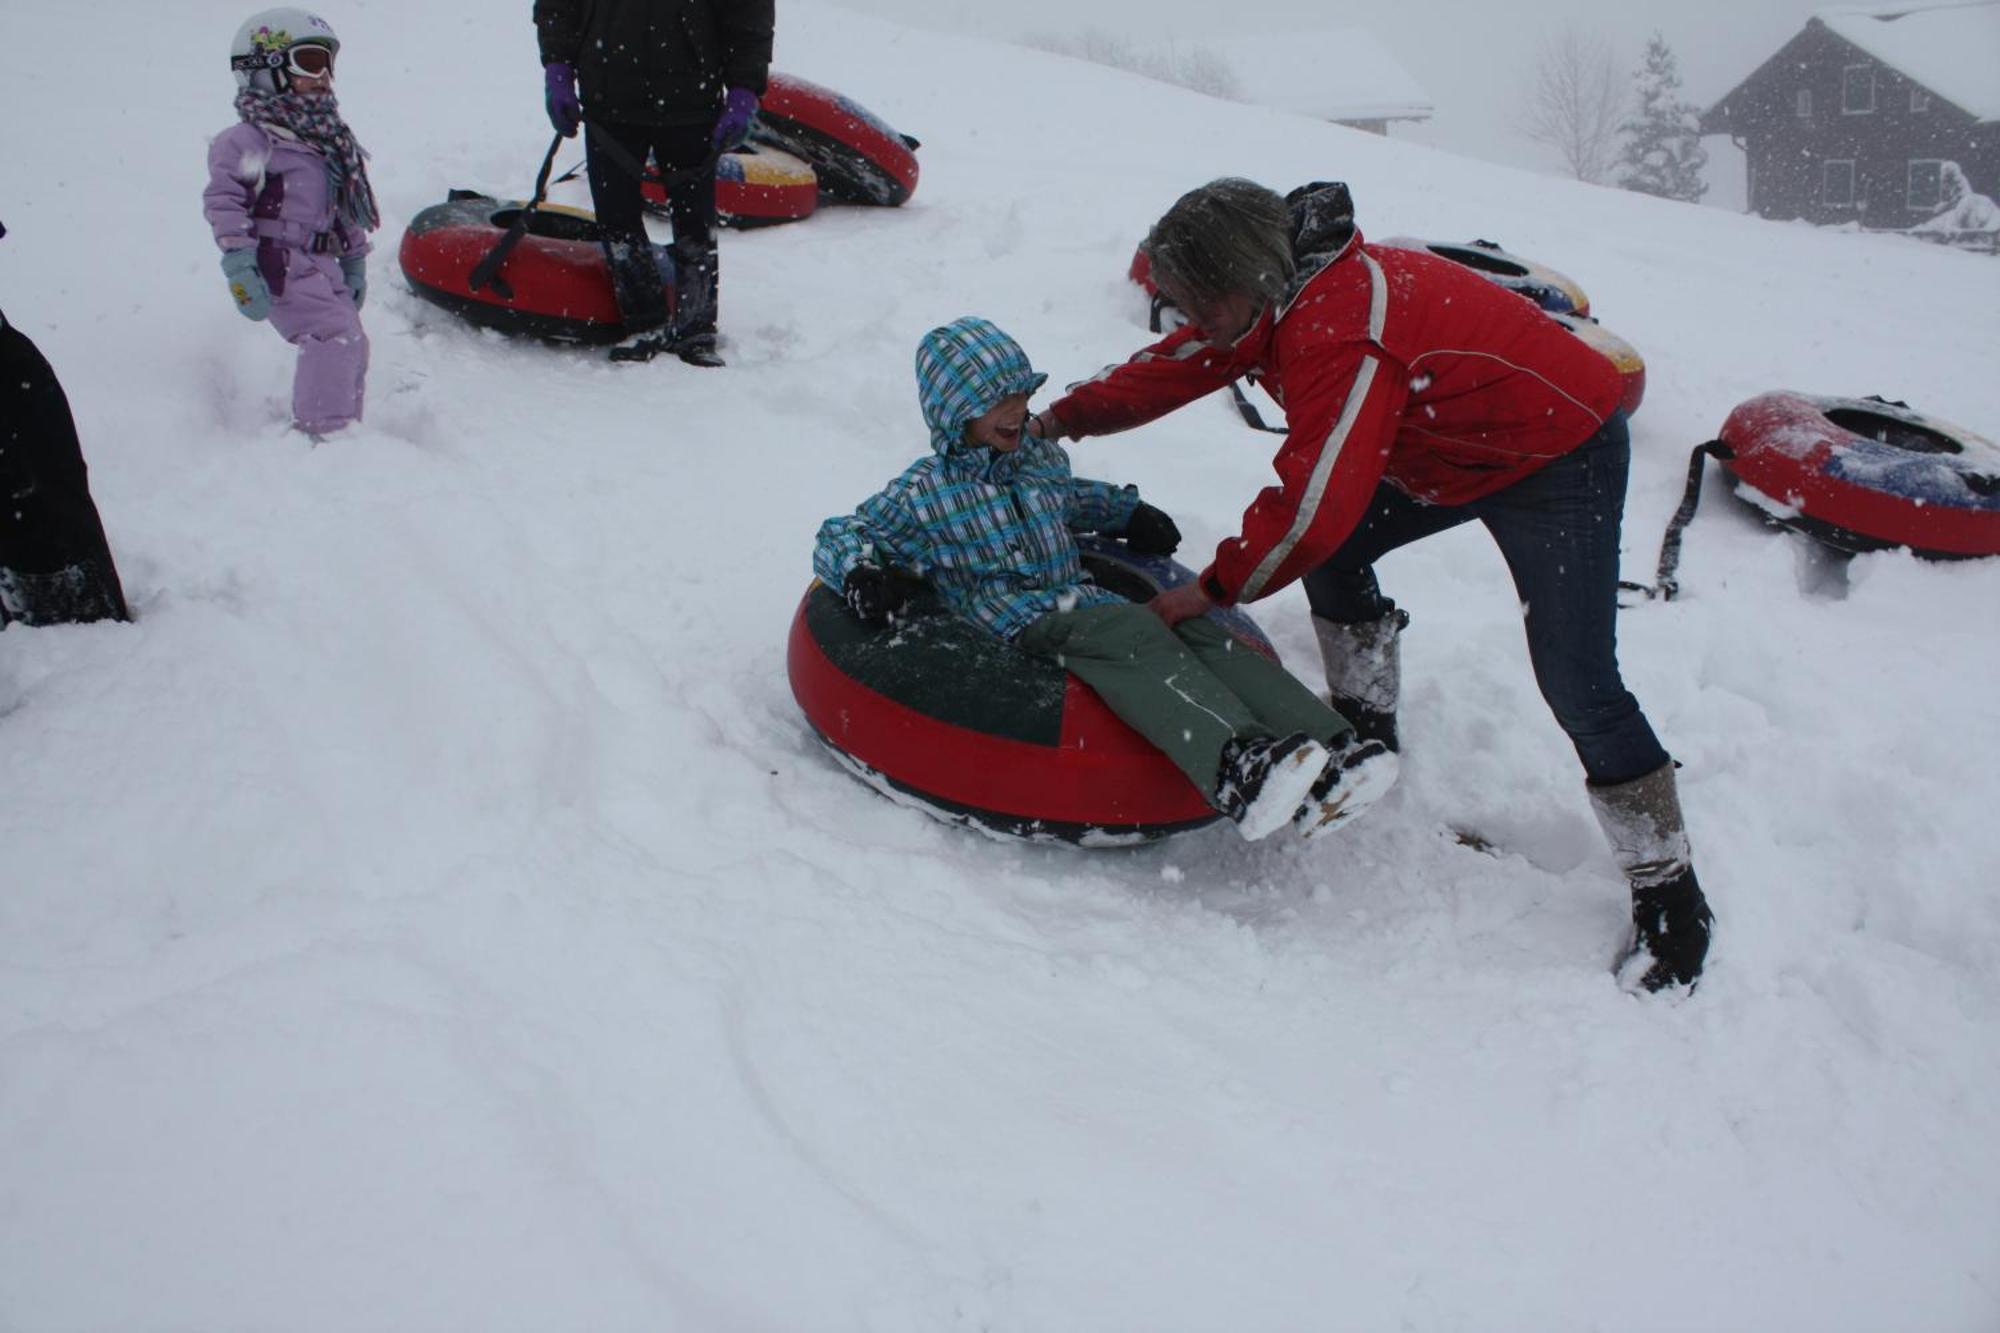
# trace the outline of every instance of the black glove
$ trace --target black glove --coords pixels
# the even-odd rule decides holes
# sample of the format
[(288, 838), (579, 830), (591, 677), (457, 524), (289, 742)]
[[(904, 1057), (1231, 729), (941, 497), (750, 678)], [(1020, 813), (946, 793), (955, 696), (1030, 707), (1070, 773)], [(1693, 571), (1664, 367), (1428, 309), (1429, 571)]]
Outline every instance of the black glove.
[(1162, 510), (1145, 502), (1140, 502), (1130, 518), (1122, 535), (1129, 550), (1142, 555), (1166, 556), (1173, 553), (1181, 542), (1181, 533), (1171, 517)]
[(906, 607), (926, 585), (924, 579), (899, 569), (860, 564), (850, 570), (844, 579), (843, 596), (850, 610), (866, 624), (881, 627), (899, 622)]

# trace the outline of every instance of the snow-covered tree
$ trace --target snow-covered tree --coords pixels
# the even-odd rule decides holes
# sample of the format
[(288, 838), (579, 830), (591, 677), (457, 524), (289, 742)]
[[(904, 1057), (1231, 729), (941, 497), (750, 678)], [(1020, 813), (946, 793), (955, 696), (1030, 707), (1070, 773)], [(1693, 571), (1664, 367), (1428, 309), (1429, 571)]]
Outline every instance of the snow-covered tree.
[(1944, 161), (1940, 167), (1940, 212), (1912, 229), (1920, 232), (1965, 233), (1979, 232), (2000, 233), (2000, 203), (1973, 190), (1957, 161)]
[(1601, 35), (1569, 25), (1544, 42), (1539, 52), (1520, 128), (1530, 139), (1555, 148), (1576, 180), (1601, 183), (1614, 160), (1618, 128), (1624, 102), (1616, 65), (1610, 46)]
[(1677, 59), (1658, 31), (1650, 37), (1642, 67), (1633, 75), (1637, 105), (1635, 114), (1620, 127), (1626, 138), (1617, 183), (1625, 189), (1688, 202), (1698, 201), (1708, 189), (1701, 176), (1708, 156), (1700, 141), (1699, 108), (1679, 97), (1681, 85)]

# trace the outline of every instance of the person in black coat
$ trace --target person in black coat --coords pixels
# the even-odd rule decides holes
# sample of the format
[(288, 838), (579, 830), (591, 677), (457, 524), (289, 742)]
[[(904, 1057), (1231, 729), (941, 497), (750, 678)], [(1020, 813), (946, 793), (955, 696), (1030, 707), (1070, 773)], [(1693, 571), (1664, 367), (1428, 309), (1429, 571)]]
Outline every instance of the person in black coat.
[(53, 371), (33, 342), (0, 314), (0, 627), (15, 621), (30, 625), (129, 619), (122, 589), (88, 485), (87, 472), (67, 399)]
[[(766, 86), (774, 25), (774, 0), (535, 0), (533, 12), (545, 74), (545, 103), (553, 126), (566, 137), (586, 122), (587, 173), (624, 325), (633, 338), (612, 353), (615, 359), (647, 359), (659, 350), (672, 350), (691, 365), (722, 365), (716, 346), (717, 269), (714, 162), (717, 155), (743, 142)], [(675, 312), (670, 325), (664, 291), (643, 226), (640, 174), (649, 152), (666, 178), (675, 267)]]

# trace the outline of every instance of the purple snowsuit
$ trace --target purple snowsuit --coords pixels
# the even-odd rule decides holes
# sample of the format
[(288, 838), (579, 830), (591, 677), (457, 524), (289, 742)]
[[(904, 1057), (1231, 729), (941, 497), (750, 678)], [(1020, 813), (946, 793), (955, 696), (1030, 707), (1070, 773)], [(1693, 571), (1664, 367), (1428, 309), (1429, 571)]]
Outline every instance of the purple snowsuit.
[(259, 271), (271, 291), (270, 323), (299, 350), (292, 409), (296, 425), (315, 434), (336, 430), (361, 418), (369, 348), (356, 305), (341, 272), (339, 259), (367, 254), (370, 247), (365, 230), (337, 220), (324, 155), (285, 131), (244, 122), (215, 137), (209, 151), (209, 182), (204, 192), (204, 213), (223, 251), (257, 246)]

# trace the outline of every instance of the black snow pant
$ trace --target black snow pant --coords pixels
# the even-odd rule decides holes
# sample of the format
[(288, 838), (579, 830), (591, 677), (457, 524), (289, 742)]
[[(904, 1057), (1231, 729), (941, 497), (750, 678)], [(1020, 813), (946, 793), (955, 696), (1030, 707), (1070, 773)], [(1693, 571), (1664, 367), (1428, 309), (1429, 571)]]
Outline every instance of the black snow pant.
[(666, 194), (675, 272), (671, 335), (675, 340), (714, 338), (718, 293), (715, 183), (711, 154), (714, 123), (671, 126), (605, 125), (593, 120), (586, 127), (587, 170), (596, 215), (603, 232), (621, 316), (627, 333), (637, 333), (667, 324), (669, 311), (644, 226), (641, 182), (630, 169), (652, 155), (660, 171), (671, 180)]
[(50, 365), (27, 337), (0, 317), (0, 627), (14, 620), (33, 625), (129, 618), (121, 587), (97, 511), (89, 493), (86, 468), (67, 399)]

